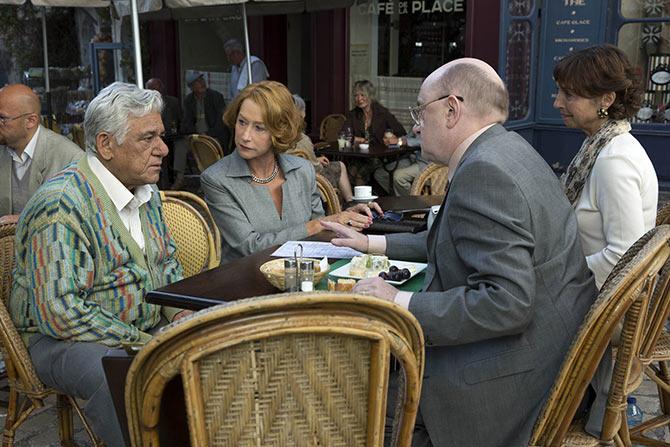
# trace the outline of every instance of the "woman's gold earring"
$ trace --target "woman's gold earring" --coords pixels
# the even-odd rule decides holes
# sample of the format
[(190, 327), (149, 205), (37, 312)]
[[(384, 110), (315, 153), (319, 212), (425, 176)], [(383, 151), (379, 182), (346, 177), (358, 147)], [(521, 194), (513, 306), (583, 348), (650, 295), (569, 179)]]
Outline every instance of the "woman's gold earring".
[(597, 112), (597, 116), (600, 118), (607, 118), (608, 116), (608, 111), (606, 108), (602, 107), (600, 108), (599, 108)]

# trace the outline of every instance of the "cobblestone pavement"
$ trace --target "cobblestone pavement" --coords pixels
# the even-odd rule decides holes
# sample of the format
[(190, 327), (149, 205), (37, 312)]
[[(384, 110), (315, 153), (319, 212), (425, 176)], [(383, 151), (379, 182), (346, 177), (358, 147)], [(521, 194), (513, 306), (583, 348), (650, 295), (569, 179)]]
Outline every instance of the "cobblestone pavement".
[[(15, 443), (15, 447), (59, 447), (58, 432), (55, 404), (55, 398), (50, 398), (49, 403), (46, 407), (35, 412), (33, 416), (27, 420), (17, 432)], [(645, 418), (656, 415), (660, 412), (655, 385), (647, 378), (634, 395), (643, 411)], [(75, 440), (80, 447), (90, 447), (91, 443), (78, 419), (75, 415)], [(658, 439), (670, 440), (667, 429), (658, 429), (654, 436)], [(0, 423), (4, 424), (5, 409), (0, 407)], [(4, 401), (5, 396), (0, 391), (0, 396)]]

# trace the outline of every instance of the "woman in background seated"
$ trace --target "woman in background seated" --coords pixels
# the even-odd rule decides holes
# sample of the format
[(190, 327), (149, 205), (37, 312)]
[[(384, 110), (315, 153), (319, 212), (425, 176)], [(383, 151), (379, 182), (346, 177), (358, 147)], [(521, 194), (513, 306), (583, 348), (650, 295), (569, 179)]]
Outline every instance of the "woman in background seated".
[(594, 272), (597, 288), (601, 287), (614, 266), (629, 247), (655, 224), (658, 195), (658, 183), (655, 170), (643, 147), (630, 133), (631, 126), (627, 120), (634, 116), (641, 104), (642, 89), (634, 68), (620, 49), (610, 45), (603, 45), (589, 48), (569, 54), (555, 66), (553, 74), (558, 87), (558, 92), (554, 105), (560, 112), (567, 127), (581, 129), (587, 136), (562, 179), (567, 196), (575, 209), (581, 241), (589, 268)]
[[(374, 84), (367, 80), (356, 81), (353, 87), (353, 96), (355, 107), (348, 112), (346, 120), (343, 125), (343, 129), (352, 128), (355, 143), (382, 143), (386, 145), (393, 144), (406, 144), (406, 131), (393, 114), (385, 107), (376, 101)], [(387, 131), (391, 132), (387, 136)]]
[[(352, 90), (355, 107), (348, 112), (346, 120), (343, 125), (343, 129), (352, 128), (355, 143), (383, 144), (387, 145), (394, 144), (407, 145), (406, 131), (393, 114), (376, 100), (374, 86), (368, 79), (355, 82)], [(379, 160), (366, 160), (362, 162), (358, 161), (351, 162), (349, 167), (356, 184), (367, 184), (370, 174), (374, 172), (374, 177), (385, 192), (393, 195), (393, 191), (388, 190), (388, 172), (384, 170)], [(413, 162), (405, 157), (397, 161), (396, 169), (400, 170), (409, 166)]]
[[(346, 168), (342, 162), (330, 162), (326, 156), (316, 157), (311, 139), (305, 134), (301, 132), (301, 137), (295, 147), (286, 152), (292, 154), (299, 152), (305, 153), (317, 172), (325, 177), (335, 188), (339, 189), (341, 197), (345, 203), (349, 202), (353, 199), (352, 188), (347, 173)], [(298, 95), (294, 93), (293, 98), (294, 102), (300, 113), (304, 122), (306, 105), (303, 99)]]
[[(235, 150), (203, 172), (201, 180), (207, 201), (222, 235), (222, 263), (245, 256), (273, 245), (305, 238), (322, 230), (321, 220), (335, 221), (360, 230), (369, 226), (372, 219), (370, 208), (361, 204), (337, 214), (324, 217), (320, 196), (316, 185), (314, 168), (308, 160), (284, 154), (289, 148), (294, 146), (300, 137), (302, 126), (302, 119), (287, 88), (274, 80), (250, 84), (236, 97), (224, 114), (224, 122), (235, 130)], [(377, 204), (370, 204), (380, 213)]]

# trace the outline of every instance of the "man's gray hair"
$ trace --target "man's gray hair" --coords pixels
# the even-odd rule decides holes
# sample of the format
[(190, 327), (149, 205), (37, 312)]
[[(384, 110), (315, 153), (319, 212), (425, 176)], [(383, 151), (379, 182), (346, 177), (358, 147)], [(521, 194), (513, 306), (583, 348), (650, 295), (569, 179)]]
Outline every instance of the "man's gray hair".
[(299, 111), (304, 113), (306, 110), (306, 104), (303, 98), (297, 94), (293, 94), (293, 100), (295, 104)]
[(493, 71), (489, 73), (481, 67), (471, 63), (459, 63), (450, 68), (442, 78), (441, 87), (441, 94), (450, 94), (464, 97), (464, 102), (474, 115), (480, 117), (491, 117), (494, 121), (503, 124), (508, 118), (509, 97), (508, 92), (503, 82)]
[(238, 51), (244, 53), (244, 47), (238, 38), (232, 38), (227, 40), (224, 44), (224, 51)]
[(114, 136), (118, 144), (122, 144), (128, 131), (128, 118), (133, 117), (142, 117), (151, 113), (161, 113), (163, 106), (163, 101), (159, 92), (154, 90), (142, 89), (133, 84), (116, 82), (102, 89), (90, 103), (85, 113), (84, 124), (86, 148), (89, 153), (97, 153), (96, 140), (97, 135), (102, 132), (107, 132)]

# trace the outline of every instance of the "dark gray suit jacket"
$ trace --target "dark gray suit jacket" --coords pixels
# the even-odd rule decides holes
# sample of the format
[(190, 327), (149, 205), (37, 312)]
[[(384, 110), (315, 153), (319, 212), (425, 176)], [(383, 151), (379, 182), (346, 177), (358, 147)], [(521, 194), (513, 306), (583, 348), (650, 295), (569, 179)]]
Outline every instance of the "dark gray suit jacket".
[(478, 137), (465, 153), (451, 182), (448, 194), (429, 234), (387, 236), (387, 253), (390, 258), (423, 259), (429, 262), (423, 292), (414, 293), (408, 308), (418, 319), (424, 331), (426, 343), (426, 366), (420, 410), (434, 446), (509, 447), (527, 445), (532, 428), (572, 339), (596, 295), (595, 285), (580, 245), (575, 216), (555, 175), (534, 149), (519, 135), (496, 124)]
[[(37, 140), (29, 174), (29, 192), (32, 196), (40, 185), (52, 177), (70, 163), (78, 160), (86, 153), (78, 146), (67, 138), (41, 126)], [(8, 214), (17, 214), (12, 208), (12, 197), (11, 184), (13, 163), (12, 158), (5, 146), (0, 146), (0, 216)]]

